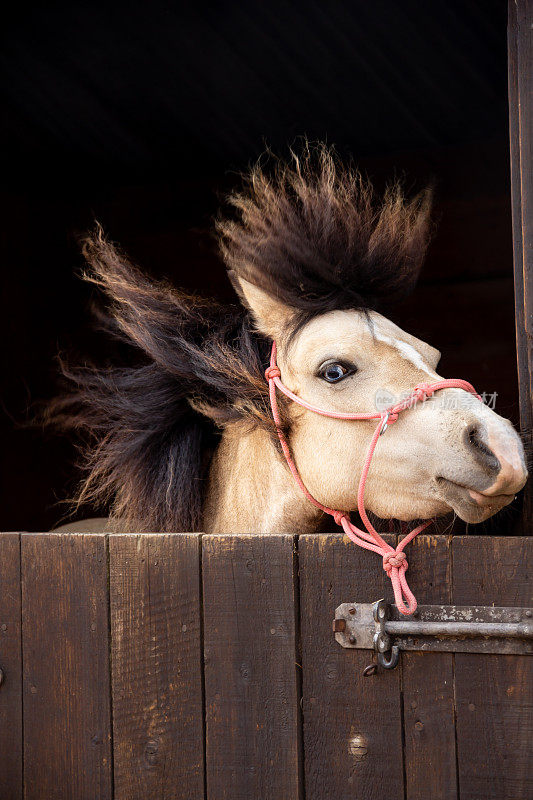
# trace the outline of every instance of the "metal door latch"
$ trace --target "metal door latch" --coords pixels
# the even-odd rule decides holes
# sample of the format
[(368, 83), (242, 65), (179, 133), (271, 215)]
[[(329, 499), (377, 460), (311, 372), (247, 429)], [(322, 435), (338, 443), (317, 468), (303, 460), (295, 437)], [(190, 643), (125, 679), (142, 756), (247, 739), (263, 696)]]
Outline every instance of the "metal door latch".
[(391, 669), (397, 665), (400, 651), (430, 651), (509, 654), (533, 654), (533, 609), (512, 607), (421, 605), (410, 618), (400, 614), (395, 605), (389, 605), (382, 599), (373, 604), (345, 603), (336, 608), (333, 624), (336, 641), (345, 648), (374, 649), (377, 654), (378, 663), (383, 667)]

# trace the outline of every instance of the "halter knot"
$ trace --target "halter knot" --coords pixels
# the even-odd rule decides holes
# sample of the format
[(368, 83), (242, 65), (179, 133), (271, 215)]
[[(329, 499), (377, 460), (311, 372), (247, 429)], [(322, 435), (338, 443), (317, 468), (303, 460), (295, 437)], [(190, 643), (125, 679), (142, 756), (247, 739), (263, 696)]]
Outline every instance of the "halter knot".
[(275, 378), (280, 378), (281, 374), (280, 370), (278, 366), (269, 366), (265, 371), (265, 376), (267, 380), (268, 381), (269, 381)]
[(336, 510), (333, 514), (333, 516), (334, 520), (337, 525), (342, 527), (342, 520), (347, 517), (346, 513)]
[(422, 401), (432, 396), (435, 392), (435, 388), (431, 384), (425, 383), (419, 383), (414, 389), (412, 393), (416, 398), (417, 400)]
[(406, 556), (403, 551), (399, 551), (395, 552), (391, 552), (387, 553), (383, 556), (383, 569), (388, 573), (390, 573), (393, 567), (400, 568), (400, 567), (404, 568), (404, 572), (406, 570), (408, 565)]

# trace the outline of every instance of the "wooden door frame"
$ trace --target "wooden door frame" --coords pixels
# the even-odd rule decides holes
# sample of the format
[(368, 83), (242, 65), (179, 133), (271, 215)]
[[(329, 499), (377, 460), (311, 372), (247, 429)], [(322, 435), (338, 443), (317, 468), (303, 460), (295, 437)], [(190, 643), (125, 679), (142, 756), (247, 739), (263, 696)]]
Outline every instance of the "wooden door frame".
[[(530, 447), (532, 443), (533, 418), (533, 184), (533, 0), (508, 0), (508, 71), (510, 150), (515, 306), (517, 353), (521, 428)], [(533, 522), (533, 494), (530, 483), (525, 492), (523, 521), (525, 534)]]

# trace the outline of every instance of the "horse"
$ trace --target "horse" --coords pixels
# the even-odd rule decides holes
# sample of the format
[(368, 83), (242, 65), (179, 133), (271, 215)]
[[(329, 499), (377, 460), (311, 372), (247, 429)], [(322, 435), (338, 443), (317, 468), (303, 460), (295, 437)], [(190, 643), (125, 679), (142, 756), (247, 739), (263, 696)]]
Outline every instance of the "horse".
[[(252, 166), (215, 226), (222, 256), (239, 303), (226, 306), (180, 292), (166, 282), (151, 280), (97, 228), (83, 243), (88, 268), (85, 276), (108, 297), (101, 321), (112, 336), (131, 345), (137, 356), (125, 366), (62, 366), (72, 389), (51, 404), (48, 418), (60, 427), (83, 434), (83, 473), (76, 503), (106, 508), (106, 529), (128, 531), (246, 533), (315, 532), (329, 511), (347, 531), (351, 512), (363, 511), (383, 520), (428, 521), (453, 513), (468, 523), (483, 522), (511, 502), (528, 478), (523, 446), (511, 423), (479, 400), (465, 381), (448, 382), (437, 391), (422, 389), (411, 403), (413, 388), (440, 385), (439, 350), (399, 328), (384, 312), (413, 291), (433, 232), (431, 188), (409, 198), (397, 182), (378, 195), (368, 180), (324, 144), (292, 154), (290, 160)], [(63, 530), (95, 530), (95, 522), (63, 526)], [(357, 492), (365, 469), (363, 510)], [(382, 409), (403, 408), (387, 418)], [(375, 448), (367, 465), (370, 442)]]

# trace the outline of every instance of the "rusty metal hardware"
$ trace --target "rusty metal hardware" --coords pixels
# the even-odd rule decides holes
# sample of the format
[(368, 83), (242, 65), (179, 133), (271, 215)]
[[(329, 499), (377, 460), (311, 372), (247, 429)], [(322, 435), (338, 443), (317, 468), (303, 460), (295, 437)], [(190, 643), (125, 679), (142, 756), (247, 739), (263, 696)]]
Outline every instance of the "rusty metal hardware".
[(512, 607), (423, 605), (410, 617), (401, 616), (396, 607), (380, 600), (373, 604), (343, 603), (336, 609), (333, 629), (337, 642), (346, 648), (373, 649), (377, 654), (378, 663), (385, 668), (391, 669), (397, 665), (400, 651), (435, 651), (516, 654), (533, 654), (533, 609)]

